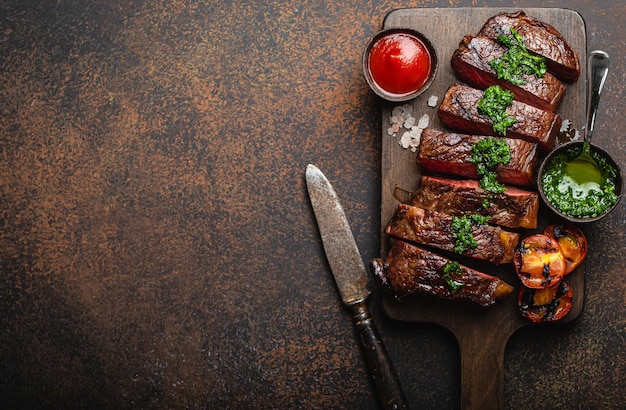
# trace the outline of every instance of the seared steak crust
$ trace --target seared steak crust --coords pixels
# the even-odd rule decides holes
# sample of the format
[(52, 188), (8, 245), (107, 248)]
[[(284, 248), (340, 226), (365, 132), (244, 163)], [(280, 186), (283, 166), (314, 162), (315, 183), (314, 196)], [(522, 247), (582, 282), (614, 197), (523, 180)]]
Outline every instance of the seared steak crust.
[(459, 274), (454, 274), (451, 279), (462, 285), (457, 291), (453, 292), (450, 286), (443, 278), (443, 268), (450, 260), (419, 247), (402, 241), (394, 241), (385, 260), (373, 259), (370, 264), (374, 276), (379, 286), (391, 295), (399, 299), (421, 293), (433, 295), (445, 299), (455, 299), (468, 300), (485, 307), (492, 305), (498, 300), (504, 298), (512, 292), (513, 287), (497, 277), (491, 276), (462, 265)]
[[(453, 84), (446, 93), (438, 110), (438, 114), (441, 121), (450, 128), (470, 134), (478, 134), (500, 136), (493, 129), (493, 121), (487, 116), (479, 113), (477, 106), (479, 101), (483, 96), (483, 91), (460, 84)], [(506, 110), (508, 116), (516, 118), (517, 122), (507, 129), (506, 137), (525, 140), (534, 143), (538, 143), (541, 149), (546, 152), (552, 149), (561, 124), (561, 118), (552, 112), (543, 110), (515, 100)]]
[(494, 16), (487, 20), (478, 35), (496, 39), (501, 35), (509, 35), (512, 27), (523, 38), (525, 47), (530, 51), (546, 58), (547, 69), (555, 76), (565, 82), (576, 82), (580, 74), (580, 62), (577, 54), (570, 46), (562, 35), (552, 26), (533, 17), (527, 15), (522, 11), (511, 13), (502, 13)]
[(490, 86), (496, 84), (514, 93), (515, 99), (543, 110), (556, 111), (566, 91), (566, 86), (550, 73), (545, 73), (544, 77), (539, 78), (534, 75), (523, 75), (524, 84), (516, 85), (506, 80), (498, 78), (495, 70), (489, 65), (490, 61), (502, 57), (508, 49), (493, 39), (486, 37), (467, 36), (464, 37), (458, 48), (452, 56), (451, 65), (457, 77), (461, 80), (473, 87), (484, 90)]
[[(490, 216), (489, 223), (510, 228), (526, 228), (533, 229), (537, 227), (539, 203), (539, 197), (537, 193), (512, 187), (507, 187), (504, 193), (492, 193), (481, 188), (477, 180), (462, 180), (448, 179), (429, 176), (423, 176), (418, 190), (415, 194), (411, 204), (421, 208), (445, 213), (449, 215), (460, 216), (467, 214), (479, 214), (485, 216)], [(489, 204), (485, 209), (485, 202)]]
[[(396, 238), (423, 244), (448, 251), (454, 251), (456, 238), (452, 230), (453, 217), (442, 213), (404, 204), (399, 204), (394, 215), (385, 229), (385, 233)], [(474, 249), (466, 249), (462, 254), (466, 256), (491, 262), (495, 265), (512, 262), (513, 253), (520, 236), (516, 233), (505, 231), (499, 227), (487, 225), (473, 226), (473, 236), (478, 246)]]
[[(476, 165), (471, 162), (471, 153), (473, 145), (480, 140), (489, 137), (483, 136), (443, 132), (427, 128), (422, 132), (417, 161), (423, 173), (434, 173), (459, 176), (474, 179), (478, 178)], [(501, 183), (521, 186), (530, 186), (535, 184), (534, 174), (538, 159), (537, 145), (519, 139), (506, 139), (511, 153), (511, 161), (505, 165), (499, 165), (497, 169), (498, 179)]]

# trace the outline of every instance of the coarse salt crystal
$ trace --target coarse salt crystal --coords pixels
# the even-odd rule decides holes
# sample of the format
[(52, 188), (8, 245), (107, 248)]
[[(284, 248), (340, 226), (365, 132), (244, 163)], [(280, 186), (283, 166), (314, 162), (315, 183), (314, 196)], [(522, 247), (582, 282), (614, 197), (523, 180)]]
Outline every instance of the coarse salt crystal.
[(413, 130), (410, 132), (411, 140), (410, 144), (412, 152), (416, 152), (418, 147), (419, 147), (421, 141), (421, 137), (422, 129), (417, 129), (419, 130)]
[(414, 139), (419, 139), (421, 136), (423, 129), (417, 127), (413, 127), (410, 132), (411, 137)]
[(404, 127), (407, 129), (409, 129), (414, 126), (416, 121), (415, 117), (411, 116), (412, 117), (407, 118), (405, 122), (404, 123)]
[(411, 140), (410, 147), (412, 152), (416, 152), (418, 150), (420, 143), (420, 138), (414, 138)]
[[(429, 126), (430, 119), (428, 114), (422, 115), (419, 120), (412, 116), (413, 108), (411, 104), (403, 104), (405, 105), (395, 107), (392, 111), (390, 118), (391, 127), (388, 128), (388, 134), (395, 137), (400, 130), (404, 127), (407, 131), (402, 134), (398, 142), (404, 149), (410, 148), (412, 152), (416, 152), (420, 144), (422, 131)], [(429, 100), (429, 105), (433, 106), (436, 105), (437, 97), (433, 96)]]
[(417, 125), (418, 127), (419, 128), (424, 129), (428, 127), (429, 123), (429, 116), (426, 114), (424, 114), (419, 120)]
[(410, 131), (409, 133), (408, 131), (404, 133), (399, 141), (399, 144), (405, 149), (410, 147), (411, 142), (411, 138)]
[(431, 107), (435, 107), (437, 104), (438, 100), (438, 96), (432, 95), (434, 96), (430, 96), (427, 102), (427, 105)]

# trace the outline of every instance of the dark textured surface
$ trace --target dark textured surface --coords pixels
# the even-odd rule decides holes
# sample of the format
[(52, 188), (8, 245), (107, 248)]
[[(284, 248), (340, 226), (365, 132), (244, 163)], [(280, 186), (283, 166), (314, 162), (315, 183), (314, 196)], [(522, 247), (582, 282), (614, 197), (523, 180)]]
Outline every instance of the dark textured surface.
[[(333, 183), (344, 204), (365, 262), (378, 254), (380, 223), (380, 106), (361, 76), (360, 53), (367, 39), (380, 28), (384, 14), (397, 7), (511, 6), (566, 7), (579, 11), (586, 20), (589, 49), (605, 49), (612, 62), (593, 139), (624, 165), (626, 156), (624, 85), (624, 6), (621, 1), (344, 1), (336, 3), (321, 1), (95, 1), (61, 0), (53, 2), (5, 1), (0, 6), (0, 400), (8, 408), (377, 408), (348, 312), (341, 305), (324, 256), (303, 181), (306, 164), (315, 162)], [(574, 324), (521, 330), (510, 340), (505, 357), (505, 400), (508, 408), (620, 408), (626, 400), (626, 288), (624, 284), (625, 202), (610, 217), (584, 228), (590, 241), (585, 312)], [(393, 323), (383, 315), (377, 292), (370, 307), (411, 402), (423, 408), (457, 408), (459, 400), (459, 353), (453, 337), (431, 325)]]

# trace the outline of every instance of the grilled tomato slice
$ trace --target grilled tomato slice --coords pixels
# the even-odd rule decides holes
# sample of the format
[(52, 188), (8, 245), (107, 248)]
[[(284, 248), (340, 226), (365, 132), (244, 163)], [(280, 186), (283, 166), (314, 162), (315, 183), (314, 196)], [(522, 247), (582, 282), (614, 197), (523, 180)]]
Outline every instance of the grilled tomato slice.
[(584, 234), (578, 227), (571, 225), (554, 224), (547, 226), (543, 233), (549, 236), (558, 242), (564, 257), (566, 266), (565, 275), (571, 272), (575, 269), (582, 263), (586, 256), (588, 249), (588, 243)]
[(529, 288), (538, 289), (554, 286), (561, 281), (565, 273), (566, 268), (565, 259), (557, 241), (544, 234), (534, 234), (522, 240), (516, 248), (513, 258), (516, 272), (523, 284)]
[(572, 297), (573, 293), (571, 288), (566, 281), (562, 281), (557, 285), (552, 287), (541, 289), (531, 289), (521, 285), (518, 296), (518, 303), (522, 316), (527, 318), (536, 323), (543, 322), (557, 321), (564, 317), (571, 309), (572, 305)]

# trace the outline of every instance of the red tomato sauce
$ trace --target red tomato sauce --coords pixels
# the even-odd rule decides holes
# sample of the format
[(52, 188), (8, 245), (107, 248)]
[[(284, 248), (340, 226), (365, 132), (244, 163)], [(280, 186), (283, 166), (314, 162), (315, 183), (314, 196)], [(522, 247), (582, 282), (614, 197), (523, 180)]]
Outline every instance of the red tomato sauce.
[(421, 40), (407, 33), (393, 33), (381, 38), (372, 45), (368, 60), (368, 68), (373, 80), (377, 85), (388, 93), (402, 95), (409, 94), (421, 88), (427, 81), (431, 71), (432, 63), (431, 55)]

